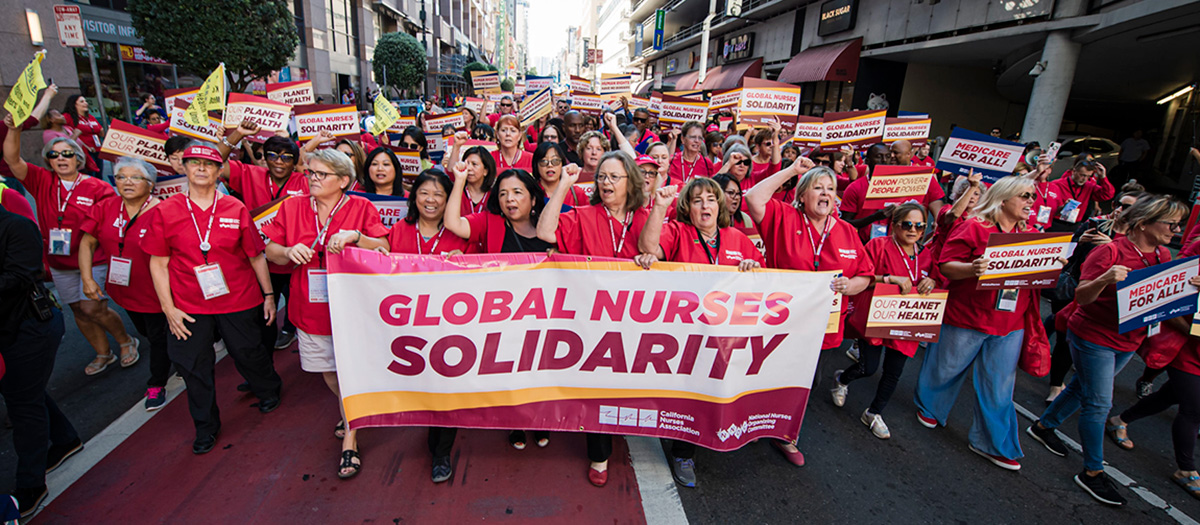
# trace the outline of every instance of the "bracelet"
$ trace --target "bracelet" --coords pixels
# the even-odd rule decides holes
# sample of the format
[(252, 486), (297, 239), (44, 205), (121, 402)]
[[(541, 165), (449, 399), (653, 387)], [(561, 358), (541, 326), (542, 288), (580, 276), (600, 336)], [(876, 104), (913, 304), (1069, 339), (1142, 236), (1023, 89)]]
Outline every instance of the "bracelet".
[(273, 298), (274, 294), (273, 290), (272, 292), (263, 292), (263, 296), (264, 298), (269, 297)]
[(355, 243), (356, 244), (358, 244), (361, 240), (362, 236), (361, 231), (355, 230), (356, 235), (357, 233), (357, 237)]
[(884, 274), (883, 277), (882, 282), (886, 284), (891, 284), (887, 282), (891, 274)]
[[(220, 142), (231, 149), (236, 149), (237, 145), (232, 144), (228, 141), (227, 137), (222, 137)], [(240, 139), (239, 141), (238, 145), (239, 143), (240, 145)]]

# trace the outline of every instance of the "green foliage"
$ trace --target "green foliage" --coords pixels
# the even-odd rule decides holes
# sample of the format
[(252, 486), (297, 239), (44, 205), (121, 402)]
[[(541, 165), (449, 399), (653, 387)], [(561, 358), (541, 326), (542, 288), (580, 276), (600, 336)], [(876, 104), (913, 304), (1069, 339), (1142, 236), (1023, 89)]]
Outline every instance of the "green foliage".
[(373, 65), (376, 80), (383, 86), (385, 78), (387, 85), (399, 90), (403, 90), (417, 87), (423, 80), (428, 69), (428, 64), (424, 45), (413, 36), (402, 32), (394, 32), (383, 35), (378, 41), (374, 50)]
[(468, 64), (463, 68), (463, 76), (468, 85), (471, 85), (472, 80), (471, 73), (473, 71), (498, 71), (497, 67), (491, 64), (487, 64), (476, 61)]
[(148, 53), (176, 65), (186, 71), (205, 77), (221, 63), (225, 62), (227, 79), (233, 92), (243, 92), (254, 78), (265, 78), (275, 71), (283, 68), (294, 55), (300, 40), (293, 16), (288, 8), (288, 0), (207, 0), (200, 2), (181, 2), (177, 0), (128, 0), (127, 10), (132, 18), (132, 24)]
[(509, 92), (513, 91), (515, 84), (514, 80), (510, 78), (506, 78), (501, 81), (501, 90), (504, 91)]
[(538, 76), (538, 73), (536, 67), (531, 67), (526, 70), (525, 75), (528, 76)]

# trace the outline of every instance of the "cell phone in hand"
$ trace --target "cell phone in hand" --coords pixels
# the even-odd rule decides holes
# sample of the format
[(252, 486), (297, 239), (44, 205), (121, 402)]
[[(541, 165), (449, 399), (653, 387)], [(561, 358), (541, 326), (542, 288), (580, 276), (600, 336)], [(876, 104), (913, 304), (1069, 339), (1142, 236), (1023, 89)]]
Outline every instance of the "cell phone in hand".
[(1051, 142), (1046, 149), (1045, 154), (1050, 162), (1052, 163), (1056, 160), (1058, 152), (1060, 151), (1062, 145), (1058, 142)]

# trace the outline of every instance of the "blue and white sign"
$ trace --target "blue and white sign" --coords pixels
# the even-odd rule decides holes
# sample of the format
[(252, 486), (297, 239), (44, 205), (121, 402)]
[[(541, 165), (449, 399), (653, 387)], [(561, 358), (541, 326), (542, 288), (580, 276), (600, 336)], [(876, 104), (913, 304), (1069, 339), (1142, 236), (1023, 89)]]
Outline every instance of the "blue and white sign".
[(1200, 257), (1189, 257), (1168, 262), (1129, 272), (1125, 280), (1118, 284), (1117, 293), (1119, 316), (1119, 333), (1124, 333), (1172, 318), (1197, 313), (1199, 288), (1188, 284), (1189, 279), (1198, 275), (1200, 267)]
[(968, 175), (972, 169), (977, 173), (982, 173), (984, 181), (990, 184), (1005, 176), (1011, 175), (1021, 160), (1025, 147), (1021, 144), (1000, 139), (959, 127), (954, 129), (936, 164), (936, 168), (953, 174)]

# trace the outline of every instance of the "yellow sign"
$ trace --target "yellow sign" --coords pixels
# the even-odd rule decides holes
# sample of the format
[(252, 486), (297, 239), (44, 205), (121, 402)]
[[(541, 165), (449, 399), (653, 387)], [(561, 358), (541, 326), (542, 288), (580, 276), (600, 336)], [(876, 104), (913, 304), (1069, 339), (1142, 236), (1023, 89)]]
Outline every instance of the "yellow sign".
[(222, 62), (209, 76), (202, 85), (198, 93), (184, 114), (185, 121), (193, 126), (207, 126), (209, 122), (208, 111), (225, 109), (225, 68)]
[(371, 135), (377, 136), (385, 132), (395, 122), (400, 119), (400, 115), (397, 109), (384, 97), (382, 93), (377, 93), (374, 102), (374, 113), (375, 119), (369, 131)]
[(16, 81), (6, 102), (3, 107), (12, 114), (15, 125), (19, 127), (29, 118), (35, 105), (38, 92), (47, 86), (42, 74), (40, 64), (46, 54), (43, 50), (35, 54), (33, 61), (27, 66)]

